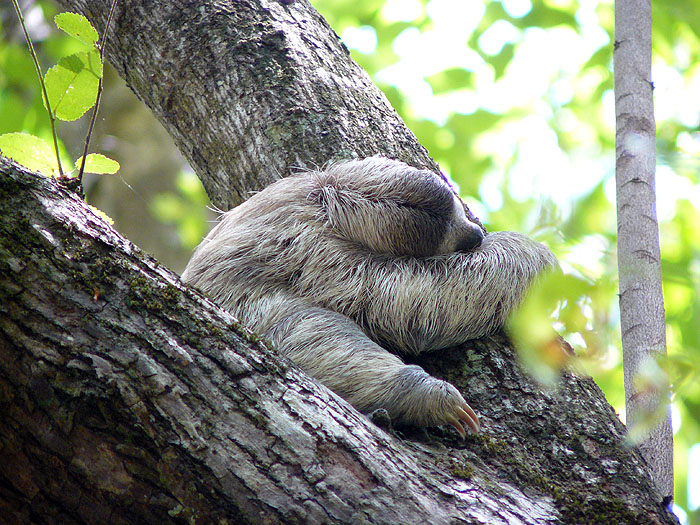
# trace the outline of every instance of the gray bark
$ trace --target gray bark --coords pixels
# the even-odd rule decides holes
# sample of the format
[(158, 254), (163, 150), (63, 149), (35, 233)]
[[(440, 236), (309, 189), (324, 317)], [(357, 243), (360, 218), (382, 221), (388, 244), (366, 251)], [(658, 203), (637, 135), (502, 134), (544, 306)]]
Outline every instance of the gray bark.
[[(241, 523), (675, 523), (656, 498), (642, 458), (625, 444), (623, 426), (592, 380), (566, 371), (557, 390), (542, 389), (521, 370), (508, 339), (502, 333), (421, 358), (428, 373), (451, 381), (480, 414), (483, 432), (461, 441), (450, 428), (382, 430), (255, 339), (228, 314), (182, 284), (176, 276), (139, 251), (65, 189), (0, 160), (0, 516), (14, 522), (81, 523)], [(352, 91), (354, 69), (344, 70), (345, 53), (329, 29), (304, 1), (287, 6), (272, 2), (163, 3), (120, 0), (109, 56), (142, 99), (147, 100), (190, 158), (219, 204), (235, 201), (228, 192), (240, 195), (287, 171), (288, 163), (320, 163), (343, 152), (393, 154), (414, 164), (431, 165), (425, 152), (385, 104), (367, 94), (368, 105), (346, 112), (344, 85)], [(328, 102), (315, 113), (294, 110), (309, 100), (289, 98), (286, 87), (316, 74), (317, 65), (292, 60), (309, 53), (309, 46), (342, 62), (324, 64), (337, 81), (306, 87)], [(227, 92), (231, 65), (236, 64), (255, 81), (238, 98), (204, 97), (200, 84)], [(109, 1), (65, 2), (102, 27)], [(245, 127), (237, 124), (256, 96), (269, 104), (269, 112), (258, 106), (261, 123), (250, 113)], [(276, 68), (262, 67), (269, 53), (278, 59)], [(170, 49), (180, 62), (157, 57)], [(220, 132), (207, 122), (219, 122), (227, 132)], [(255, 29), (237, 41), (241, 28)], [(294, 115), (300, 115), (301, 129), (294, 128)]]
[(666, 356), (665, 315), (662, 288), (659, 232), (656, 211), (655, 178), (656, 151), (655, 146), (655, 121), (653, 107), (653, 87), (651, 79), (651, 0), (615, 0), (615, 34), (614, 71), (617, 128), (616, 133), (616, 178), (617, 200), (619, 293), (627, 424), (634, 434), (635, 429), (644, 433), (638, 446), (649, 465), (659, 493), (665, 497), (673, 499), (673, 440), (669, 408), (669, 385), (664, 372), (656, 366), (656, 359)]
[[(195, 9), (189, 1), (118, 1), (107, 50), (107, 58), (131, 88), (164, 125), (205, 186), (214, 204), (226, 211), (247, 198), (251, 191), (256, 191), (297, 168), (319, 166), (332, 159), (362, 158), (380, 153), (420, 167), (438, 168), (364, 71), (350, 57), (348, 51), (322, 17), (306, 1), (248, 0), (201, 2)], [(63, 7), (85, 13), (102, 34), (111, 2), (88, 0), (62, 0)]]

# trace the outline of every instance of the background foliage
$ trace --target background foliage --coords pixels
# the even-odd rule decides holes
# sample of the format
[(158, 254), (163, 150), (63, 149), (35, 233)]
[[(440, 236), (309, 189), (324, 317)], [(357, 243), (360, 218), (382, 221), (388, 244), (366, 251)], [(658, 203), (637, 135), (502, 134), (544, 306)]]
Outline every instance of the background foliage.
[[(557, 313), (560, 327), (581, 357), (581, 364), (591, 373), (624, 419), (624, 402), (619, 335), (615, 246), (614, 167), (614, 102), (612, 90), (613, 0), (471, 0), (314, 0), (315, 4), (455, 184), (475, 214), (492, 230), (521, 230), (550, 244), (567, 272), (567, 303)], [(670, 369), (672, 374), (675, 441), (676, 503), (687, 523), (700, 524), (700, 304), (700, 184), (700, 5), (694, 0), (654, 3), (654, 58), (653, 75), (658, 132), (657, 184)], [(207, 217), (201, 188), (161, 128), (109, 69), (94, 146), (120, 161), (122, 169), (118, 178), (85, 178), (88, 200), (108, 213), (123, 233), (178, 272), (182, 270), (192, 248), (205, 232)], [(25, 131), (50, 139), (33, 68), (10, 8), (0, 7), (0, 132)], [(50, 30), (54, 5), (27, 3), (25, 12), (45, 70), (76, 43)], [(61, 127), (64, 151), (78, 156), (86, 122)]]

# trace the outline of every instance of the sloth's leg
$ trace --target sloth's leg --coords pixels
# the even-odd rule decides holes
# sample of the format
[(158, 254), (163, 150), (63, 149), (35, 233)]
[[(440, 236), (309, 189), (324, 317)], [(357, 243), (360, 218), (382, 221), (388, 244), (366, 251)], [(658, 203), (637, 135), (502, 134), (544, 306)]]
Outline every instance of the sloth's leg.
[(370, 340), (353, 321), (343, 315), (310, 305), (306, 308), (298, 309), (298, 301), (291, 301), (297, 307), (263, 333), (275, 346), (309, 374), (343, 397), (363, 413), (384, 407), (394, 421), (424, 426), (451, 424), (463, 437), (467, 426), (473, 431), (479, 430), (478, 418), (454, 386), (431, 376), (418, 366), (405, 364), (397, 357)]

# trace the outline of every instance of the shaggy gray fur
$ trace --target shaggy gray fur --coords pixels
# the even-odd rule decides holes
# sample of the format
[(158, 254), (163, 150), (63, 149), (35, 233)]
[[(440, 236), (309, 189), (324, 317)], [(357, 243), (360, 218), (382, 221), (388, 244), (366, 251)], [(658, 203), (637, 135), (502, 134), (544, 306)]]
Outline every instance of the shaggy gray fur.
[(481, 229), (466, 218), (463, 204), (440, 177), (396, 161), (373, 157), (281, 179), (226, 214), (196, 250), (182, 277), (184, 281), (196, 286), (277, 347), (302, 368), (365, 413), (383, 407), (395, 421), (428, 426), (449, 423), (464, 435), (464, 424), (477, 431), (479, 421), (455, 387), (424, 372), (420, 367), (405, 365), (394, 353), (412, 354), (456, 345), (488, 334), (500, 327), (522, 298), (533, 278), (557, 261), (546, 247), (512, 231), (484, 235)]

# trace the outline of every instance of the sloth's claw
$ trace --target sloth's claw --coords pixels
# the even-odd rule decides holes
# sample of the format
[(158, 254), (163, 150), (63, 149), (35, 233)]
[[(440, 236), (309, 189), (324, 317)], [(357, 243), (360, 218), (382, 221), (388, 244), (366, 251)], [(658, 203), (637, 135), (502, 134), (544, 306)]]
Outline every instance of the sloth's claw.
[(462, 438), (462, 439), (466, 438), (466, 434), (464, 429), (462, 425), (459, 421), (458, 419), (453, 416), (447, 416), (446, 418), (446, 422), (450, 425), (455, 428)]
[(459, 419), (467, 425), (474, 433), (478, 433), (480, 430), (480, 425), (479, 420), (477, 415), (470, 406), (466, 403), (461, 407), (457, 407), (456, 410), (459, 415)]
[(446, 423), (454, 427), (463, 439), (466, 437), (465, 426), (469, 428), (474, 433), (478, 433), (480, 429), (480, 425), (476, 414), (467, 403), (463, 403), (462, 405), (456, 407), (454, 415), (451, 414), (446, 417)]

